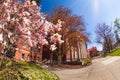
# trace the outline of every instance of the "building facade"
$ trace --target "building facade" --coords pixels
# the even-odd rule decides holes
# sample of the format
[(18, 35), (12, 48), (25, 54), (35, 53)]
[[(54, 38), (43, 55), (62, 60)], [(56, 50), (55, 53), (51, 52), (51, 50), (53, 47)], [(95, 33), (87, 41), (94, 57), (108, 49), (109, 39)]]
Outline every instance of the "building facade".
[(89, 57), (88, 51), (87, 50), (87, 46), (85, 41), (81, 41), (83, 42), (78, 42), (77, 47), (77, 48), (72, 47), (70, 52), (70, 50), (69, 50), (66, 55), (66, 61), (72, 61), (70, 60), (75, 61), (80, 61), (88, 57)]
[[(23, 42), (22, 44), (23, 40), (21, 38), (18, 42), (18, 46), (17, 46), (15, 55), (15, 59), (20, 60), (26, 61), (30, 61), (37, 62), (42, 61), (46, 59), (46, 60), (50, 60), (50, 51), (46, 49), (48, 48), (41, 46), (40, 48), (38, 47), (30, 48), (28, 45), (24, 46), (23, 47)], [(63, 59), (62, 61), (79, 61), (84, 59), (88, 57), (89, 57), (88, 51), (87, 50), (87, 46), (85, 41), (81, 41), (83, 42), (79, 42), (77, 45), (77, 48), (73, 47), (71, 47), (71, 49), (67, 51), (67, 53), (63, 56), (62, 60)], [(53, 58), (56, 62), (58, 60), (58, 56), (55, 54), (54, 53)]]
[(88, 49), (88, 53), (90, 56), (91, 57), (97, 56), (98, 55), (97, 52), (97, 48), (95, 47), (90, 48)]
[(25, 40), (19, 39), (17, 49), (16, 47), (15, 59), (20, 60), (27, 61), (31, 61), (35, 62), (42, 61), (42, 47), (41, 45), (41, 49), (38, 47), (32, 47), (32, 48), (27, 45), (23, 46), (23, 41)]

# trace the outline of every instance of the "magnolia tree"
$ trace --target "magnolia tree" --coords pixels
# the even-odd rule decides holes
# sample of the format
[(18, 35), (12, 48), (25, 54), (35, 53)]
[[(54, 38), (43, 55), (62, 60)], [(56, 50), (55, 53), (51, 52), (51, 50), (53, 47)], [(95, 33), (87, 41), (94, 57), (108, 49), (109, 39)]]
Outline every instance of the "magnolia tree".
[[(50, 44), (50, 49), (53, 51), (57, 48), (55, 44), (60, 44), (64, 42), (65, 41), (61, 40), (61, 34), (60, 36), (57, 32), (61, 30), (62, 25), (61, 25), (62, 23), (59, 19), (57, 24), (52, 24), (54, 23), (49, 22), (45, 19), (45, 15), (40, 12), (40, 9), (34, 1), (30, 2), (30, 0), (26, 0), (24, 1), (26, 2), (22, 3), (17, 0), (0, 0), (0, 41), (2, 45), (6, 46), (7, 43), (7, 39), (9, 39), (11, 44), (13, 44), (19, 40), (17, 39), (21, 39), (20, 38), (24, 39), (24, 45), (29, 45), (31, 47), (36, 46), (38, 44), (42, 45), (49, 44)], [(50, 39), (49, 41), (46, 39), (49, 33), (50, 37)]]

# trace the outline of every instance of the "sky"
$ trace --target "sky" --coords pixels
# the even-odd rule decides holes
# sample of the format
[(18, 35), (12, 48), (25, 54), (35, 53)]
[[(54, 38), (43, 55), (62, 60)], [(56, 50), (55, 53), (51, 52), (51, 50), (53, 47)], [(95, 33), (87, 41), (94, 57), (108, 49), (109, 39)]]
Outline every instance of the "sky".
[(71, 9), (72, 13), (77, 15), (82, 16), (83, 19), (85, 23), (87, 31), (91, 33), (90, 39), (92, 42), (88, 44), (88, 48), (90, 48), (94, 46), (96, 46), (98, 50), (102, 50), (102, 46), (96, 43), (95, 39), (96, 37), (95, 28), (98, 23), (102, 23), (104, 22), (108, 24), (108, 25), (113, 27), (114, 23), (114, 21), (116, 18), (120, 18), (120, 0), (42, 0), (42, 2), (40, 4), (41, 8), (41, 12), (46, 13), (47, 13), (51, 12), (54, 7), (61, 6)]
[(96, 37), (95, 28), (98, 23), (102, 23), (104, 22), (110, 26), (114, 27), (112, 26), (114, 25), (114, 21), (116, 18), (120, 18), (120, 0), (42, 0), (41, 5), (41, 12), (47, 13), (51, 12), (54, 7), (58, 6), (62, 6), (68, 8), (72, 10), (73, 14), (76, 14), (82, 16), (86, 26), (87, 31), (91, 33), (91, 34), (90, 38), (92, 42), (88, 44), (88, 48), (91, 48), (92, 46), (96, 46), (98, 50), (102, 50), (102, 46), (96, 43), (95, 39)]

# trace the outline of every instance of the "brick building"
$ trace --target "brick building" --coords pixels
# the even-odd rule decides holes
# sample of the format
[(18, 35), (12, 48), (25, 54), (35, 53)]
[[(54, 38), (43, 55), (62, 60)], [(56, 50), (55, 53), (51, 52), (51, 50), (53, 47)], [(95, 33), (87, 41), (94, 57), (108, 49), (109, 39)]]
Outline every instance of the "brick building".
[(97, 48), (95, 47), (90, 48), (88, 49), (88, 53), (91, 57), (99, 55), (97, 53)]
[(42, 47), (41, 45), (41, 49), (38, 47), (34, 47), (32, 48), (27, 45), (23, 46), (23, 42), (24, 40), (23, 39), (19, 39), (17, 49), (16, 47), (15, 59), (19, 60), (30, 61), (34, 61), (39, 62), (37, 61), (42, 61), (42, 49), (41, 51)]
[[(15, 59), (20, 60), (28, 61), (32, 61), (36, 62), (46, 60), (44, 59), (50, 60), (50, 50), (48, 50), (48, 48), (44, 46), (45, 47), (41, 46), (41, 48), (37, 47), (31, 48), (27, 45), (23, 46), (23, 43), (21, 43), (25, 40), (20, 39), (18, 42), (18, 46), (17, 46), (15, 55)], [(78, 45), (78, 49), (77, 49), (73, 47), (71, 49), (71, 53), (69, 49), (68, 52), (64, 55), (62, 59), (64, 60), (62, 61), (69, 61), (73, 60), (71, 61), (81, 60), (88, 57), (87, 46), (85, 41), (81, 41), (83, 42), (79, 42)], [(53, 57), (53, 58), (56, 62), (58, 59), (56, 54), (54, 54)]]

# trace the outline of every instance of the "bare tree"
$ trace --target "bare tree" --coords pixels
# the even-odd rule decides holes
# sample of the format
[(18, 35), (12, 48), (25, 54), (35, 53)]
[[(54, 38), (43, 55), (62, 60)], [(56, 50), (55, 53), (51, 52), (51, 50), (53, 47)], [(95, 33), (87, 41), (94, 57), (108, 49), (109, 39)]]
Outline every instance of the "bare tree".
[(112, 28), (106, 24), (104, 23), (100, 24), (98, 24), (96, 28), (97, 37), (96, 41), (98, 41), (96, 42), (102, 44), (104, 53), (110, 52), (113, 48), (113, 44), (114, 34), (112, 32)]

